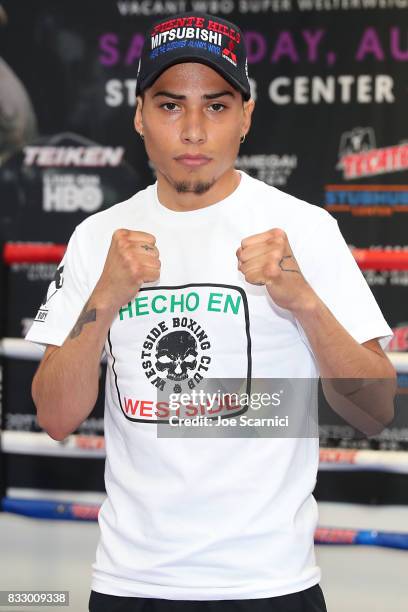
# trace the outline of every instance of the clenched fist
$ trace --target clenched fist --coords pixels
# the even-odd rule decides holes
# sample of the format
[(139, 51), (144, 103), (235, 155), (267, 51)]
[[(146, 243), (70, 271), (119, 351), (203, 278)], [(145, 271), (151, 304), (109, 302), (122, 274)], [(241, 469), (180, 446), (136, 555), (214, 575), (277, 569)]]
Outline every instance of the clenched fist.
[(277, 305), (288, 310), (294, 311), (313, 295), (313, 290), (304, 277), (293, 254), (286, 233), (281, 229), (275, 228), (265, 232), (247, 237), (241, 241), (241, 245), (236, 252), (238, 260), (238, 268), (242, 273), (248, 283), (266, 286), (268, 293)]
[(98, 294), (103, 296), (118, 308), (129, 302), (137, 293), (143, 283), (159, 280), (161, 263), (159, 257), (159, 252), (155, 244), (156, 239), (153, 235), (142, 231), (136, 231), (124, 229), (118, 229), (113, 234), (103, 271), (97, 285)]

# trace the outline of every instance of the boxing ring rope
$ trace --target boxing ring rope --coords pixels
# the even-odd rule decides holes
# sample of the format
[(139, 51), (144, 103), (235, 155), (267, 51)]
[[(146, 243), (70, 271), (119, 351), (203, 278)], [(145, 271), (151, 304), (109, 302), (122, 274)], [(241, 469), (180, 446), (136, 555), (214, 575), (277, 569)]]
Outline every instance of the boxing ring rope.
[[(53, 520), (97, 521), (101, 505), (48, 500), (32, 500), (8, 497), (1, 500), (1, 511), (36, 518)], [(378, 546), (403, 550), (408, 550), (408, 533), (387, 532), (371, 530), (346, 529), (326, 527), (320, 527), (315, 530), (314, 538), (315, 544), (334, 545), (361, 545)]]
[(393, 270), (408, 270), (408, 251), (391, 251), (376, 249), (352, 249), (351, 251), (361, 270), (376, 270), (380, 271)]
[[(1, 448), (4, 453), (43, 456), (92, 458), (100, 459), (105, 457), (105, 445), (104, 436), (98, 435), (72, 434), (61, 441), (56, 441), (45, 433), (41, 433), (18, 431), (3, 431)], [(320, 448), (319, 470), (336, 470), (381, 471), (395, 473), (408, 474), (408, 451), (388, 451), (334, 448)]]
[[(66, 245), (50, 243), (9, 242), (4, 245), (3, 254), (3, 261), (9, 265), (16, 263), (59, 263), (65, 253)], [(352, 252), (361, 270), (367, 270), (371, 269), (380, 270), (408, 270), (408, 250), (395, 251), (391, 251), (380, 249), (351, 249)]]
[(65, 253), (66, 245), (50, 243), (26, 242), (7, 242), (3, 248), (3, 261), (8, 265), (19, 263), (59, 263)]
[[(101, 459), (105, 458), (105, 445), (104, 436), (73, 434), (61, 441), (53, 440), (48, 434), (19, 431), (2, 431), (1, 452), (8, 454), (19, 454), (39, 456), (75, 457)], [(408, 452), (330, 448), (320, 448), (319, 470), (351, 470), (368, 471), (373, 470), (404, 474), (408, 474)], [(97, 521), (100, 505), (47, 499), (28, 499), (7, 496), (0, 500), (0, 510), (38, 518), (90, 521)], [(383, 532), (372, 530), (343, 529), (327, 527), (317, 527), (315, 534), (315, 544), (372, 545), (408, 550), (408, 533)], [(59, 263), (65, 253), (66, 245), (49, 243), (6, 243), (3, 250), (3, 262), (8, 265), (16, 264)], [(361, 270), (408, 270), (408, 251), (389, 251), (377, 249), (351, 249), (354, 256)], [(42, 349), (20, 338), (2, 338), (0, 342), (0, 356), (9, 359), (40, 360), (42, 355)], [(408, 373), (408, 353), (396, 352), (387, 353), (398, 373)]]

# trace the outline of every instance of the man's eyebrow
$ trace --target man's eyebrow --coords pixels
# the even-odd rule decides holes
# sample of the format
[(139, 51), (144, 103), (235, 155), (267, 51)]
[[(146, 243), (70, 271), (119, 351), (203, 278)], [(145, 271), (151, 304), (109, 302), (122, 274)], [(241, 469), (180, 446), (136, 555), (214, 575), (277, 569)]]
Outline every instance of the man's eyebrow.
[(229, 96), (234, 97), (234, 95), (231, 91), (227, 90), (221, 92), (210, 94), (204, 95), (203, 98), (209, 100), (217, 98), (224, 96)]
[[(167, 97), (177, 100), (185, 100), (187, 96), (165, 91), (161, 91), (154, 93), (153, 98), (160, 96)], [(204, 95), (201, 97), (205, 100), (210, 100), (218, 98), (224, 96), (228, 95), (229, 96), (234, 97), (234, 94), (228, 90), (223, 91)]]

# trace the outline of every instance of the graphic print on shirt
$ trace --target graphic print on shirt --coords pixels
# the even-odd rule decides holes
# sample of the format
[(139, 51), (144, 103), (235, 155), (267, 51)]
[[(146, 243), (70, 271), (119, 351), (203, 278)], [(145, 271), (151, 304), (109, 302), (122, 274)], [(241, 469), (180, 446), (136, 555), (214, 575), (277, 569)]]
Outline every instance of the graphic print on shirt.
[[(251, 344), (247, 296), (241, 287), (218, 284), (197, 283), (177, 286), (142, 287), (135, 298), (121, 308), (108, 334), (108, 341), (112, 368), (119, 405), (124, 416), (130, 421), (159, 423), (168, 421), (169, 417), (175, 415), (174, 410), (169, 407), (169, 395), (174, 394), (208, 392), (209, 387), (226, 395), (239, 387), (242, 393), (249, 393), (251, 377)], [(219, 404), (187, 406), (185, 416), (235, 416), (247, 410), (246, 405), (223, 402)]]

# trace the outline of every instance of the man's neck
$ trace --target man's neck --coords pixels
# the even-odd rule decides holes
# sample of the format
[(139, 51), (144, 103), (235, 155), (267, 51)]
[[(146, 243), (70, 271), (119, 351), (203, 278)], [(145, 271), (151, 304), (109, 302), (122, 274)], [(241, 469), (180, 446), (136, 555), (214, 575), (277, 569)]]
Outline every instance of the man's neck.
[(241, 177), (239, 172), (232, 168), (216, 180), (210, 188), (205, 193), (197, 194), (192, 191), (180, 193), (172, 182), (165, 176), (157, 171), (158, 194), (158, 198), (161, 204), (171, 210), (182, 212), (195, 210), (210, 206), (224, 199), (234, 192), (240, 183)]

